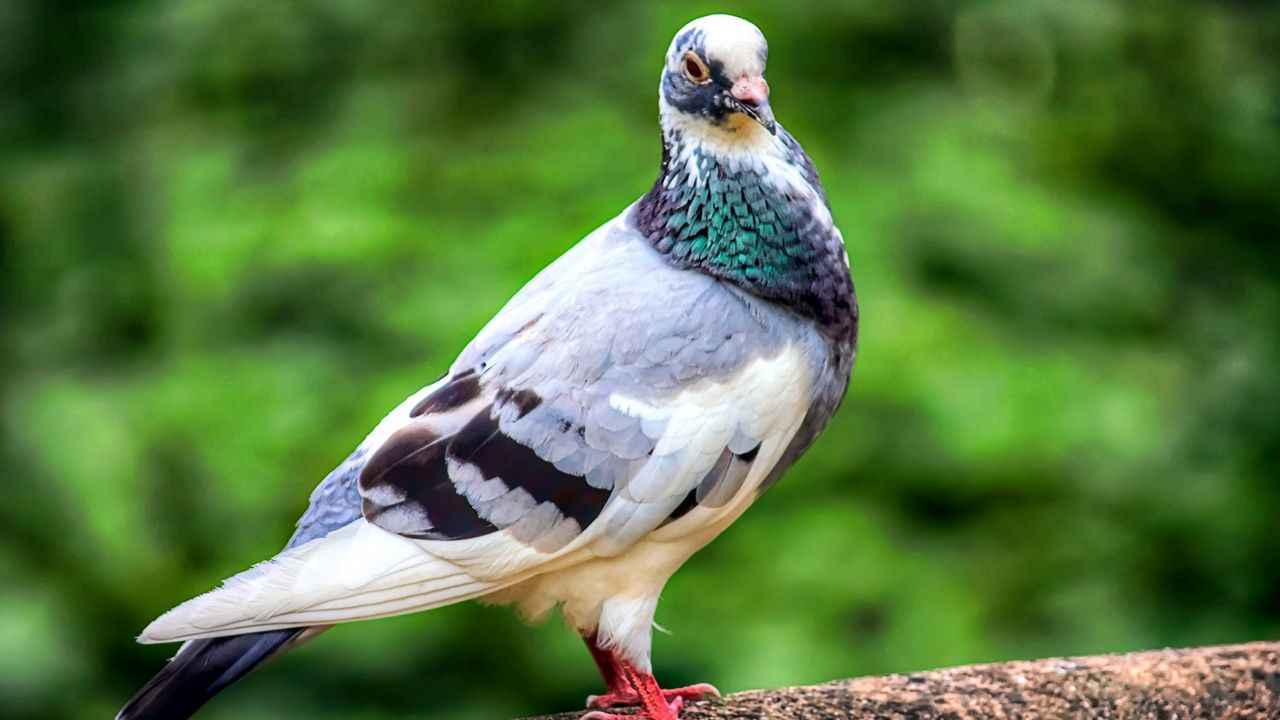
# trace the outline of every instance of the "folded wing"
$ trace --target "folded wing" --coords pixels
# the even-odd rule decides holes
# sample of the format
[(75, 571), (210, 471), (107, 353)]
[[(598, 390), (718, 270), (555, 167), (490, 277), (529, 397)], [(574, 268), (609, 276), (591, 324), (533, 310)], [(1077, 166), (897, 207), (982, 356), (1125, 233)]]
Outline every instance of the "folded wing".
[[(751, 494), (782, 454), (810, 408), (812, 384), (825, 357), (820, 345), (785, 316), (763, 313), (740, 295), (708, 278), (667, 268), (646, 244), (625, 242), (607, 225), (604, 238), (589, 239), (559, 262), (530, 283), (463, 353), (449, 375), (396, 408), (354, 455), (361, 463), (356, 482), (362, 519), (283, 553), (159, 618), (141, 639), (158, 642), (304, 625), (327, 624), (420, 610), (488, 594), (555, 567), (619, 553), (658, 530), (668, 537), (711, 523)], [(353, 495), (337, 487), (323, 495), (341, 499)], [(627, 265), (626, 283), (618, 282), (618, 266)]]

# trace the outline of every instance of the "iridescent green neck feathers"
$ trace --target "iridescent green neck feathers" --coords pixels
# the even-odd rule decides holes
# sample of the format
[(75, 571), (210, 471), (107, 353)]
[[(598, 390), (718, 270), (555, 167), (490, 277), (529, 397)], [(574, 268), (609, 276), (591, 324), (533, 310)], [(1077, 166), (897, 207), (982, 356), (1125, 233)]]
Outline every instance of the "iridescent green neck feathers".
[(784, 131), (780, 131), (775, 144), (762, 151), (725, 152), (669, 132), (664, 143), (663, 165), (656, 184), (636, 206), (635, 223), (658, 251), (679, 267), (700, 271), (787, 306), (824, 324), (842, 325), (852, 314), (852, 290), (842, 242), (832, 223), (829, 208), (813, 167), (797, 143)]

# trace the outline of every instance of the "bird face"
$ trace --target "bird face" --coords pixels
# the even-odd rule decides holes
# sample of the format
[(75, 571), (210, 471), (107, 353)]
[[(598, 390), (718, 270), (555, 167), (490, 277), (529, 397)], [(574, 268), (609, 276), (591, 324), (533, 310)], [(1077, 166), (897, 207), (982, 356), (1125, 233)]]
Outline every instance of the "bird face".
[(733, 133), (747, 135), (761, 128), (776, 135), (776, 125), (768, 102), (769, 88), (764, 78), (768, 45), (761, 31), (750, 22), (729, 15), (712, 15), (691, 22), (677, 33), (667, 54), (661, 84), (660, 97), (664, 116), (685, 125), (707, 125)]

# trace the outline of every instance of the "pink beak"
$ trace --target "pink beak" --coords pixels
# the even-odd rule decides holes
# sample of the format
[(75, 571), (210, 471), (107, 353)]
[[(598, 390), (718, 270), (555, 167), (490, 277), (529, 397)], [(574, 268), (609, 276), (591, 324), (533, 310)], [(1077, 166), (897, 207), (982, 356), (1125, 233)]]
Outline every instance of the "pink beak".
[(768, 102), (769, 90), (768, 84), (762, 76), (743, 76), (733, 83), (730, 94), (736, 102), (738, 110), (750, 116), (762, 125), (772, 134), (776, 134), (776, 126), (771, 109)]

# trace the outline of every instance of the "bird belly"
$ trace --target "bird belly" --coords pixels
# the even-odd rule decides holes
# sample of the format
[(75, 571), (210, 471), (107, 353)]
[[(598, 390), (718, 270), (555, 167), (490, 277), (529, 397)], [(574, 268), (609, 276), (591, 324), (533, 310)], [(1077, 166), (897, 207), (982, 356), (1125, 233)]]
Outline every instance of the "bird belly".
[(692, 554), (706, 545), (728, 522), (716, 527), (707, 527), (669, 542), (641, 540), (618, 555), (594, 558), (541, 574), (483, 598), (486, 603), (515, 605), (524, 619), (534, 622), (544, 619), (558, 606), (566, 624), (582, 634), (598, 633), (603, 646), (612, 647), (641, 667), (647, 667), (651, 628), (658, 598), (668, 579)]
[[(596, 557), (571, 563), (540, 574), (484, 597), (481, 602), (514, 606), (528, 622), (542, 621), (559, 606), (565, 624), (584, 635), (596, 633), (602, 646), (613, 648), (640, 668), (648, 668), (652, 626), (660, 592), (676, 570), (740, 516), (756, 497), (764, 472), (754, 476), (727, 505), (719, 508), (700, 508), (694, 512), (702, 515), (693, 525), (674, 533), (668, 532), (689, 521), (688, 516), (668, 525), (616, 555)], [(770, 456), (781, 450), (770, 448)]]
[(705, 542), (695, 546), (691, 543), (663, 543), (642, 540), (616, 556), (591, 558), (562, 568), (542, 573), (485, 598), (485, 602), (515, 605), (527, 621), (541, 621), (559, 606), (566, 623), (578, 631), (589, 632), (596, 628), (604, 600), (616, 597), (643, 597), (657, 594), (674, 571)]

